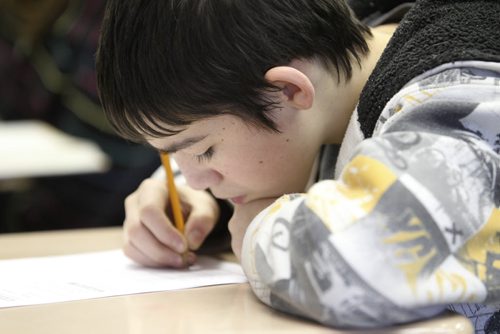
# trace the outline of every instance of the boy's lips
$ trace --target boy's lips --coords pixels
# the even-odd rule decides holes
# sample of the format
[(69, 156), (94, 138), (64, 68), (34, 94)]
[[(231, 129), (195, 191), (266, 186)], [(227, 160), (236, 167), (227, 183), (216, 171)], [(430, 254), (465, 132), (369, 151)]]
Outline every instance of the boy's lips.
[(229, 199), (233, 204), (238, 205), (244, 204), (245, 197), (246, 196), (242, 195), (241, 196), (230, 198)]

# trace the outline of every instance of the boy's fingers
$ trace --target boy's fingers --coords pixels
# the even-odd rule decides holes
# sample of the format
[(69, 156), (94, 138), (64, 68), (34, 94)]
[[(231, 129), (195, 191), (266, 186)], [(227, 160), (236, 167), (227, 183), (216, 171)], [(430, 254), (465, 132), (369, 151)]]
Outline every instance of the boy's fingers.
[(190, 196), (193, 204), (186, 224), (186, 229), (185, 233), (189, 249), (196, 250), (200, 247), (206, 238), (213, 229), (218, 219), (219, 213), (219, 209), (214, 199), (206, 192), (193, 192)]
[(140, 220), (143, 225), (146, 226), (158, 241), (179, 253), (185, 252), (187, 248), (186, 242), (183, 236), (175, 229), (165, 213), (165, 209), (167, 205), (168, 195), (165, 180), (148, 179), (142, 183), (138, 192), (139, 196), (138, 201), (138, 207)]
[[(194, 190), (188, 187), (179, 187), (179, 193), (183, 204), (183, 208), (188, 210), (185, 233), (185, 237), (175, 228), (165, 212), (167, 206), (168, 196), (168, 191), (164, 180), (148, 179), (143, 182), (139, 188), (134, 204), (129, 204), (130, 208), (135, 205), (135, 207), (129, 211), (133, 211), (138, 215), (138, 219), (143, 226), (149, 231), (156, 242), (180, 254), (185, 253), (187, 249), (196, 250), (199, 248), (214, 227), (219, 215), (219, 208), (214, 198), (210, 196), (207, 192)], [(132, 239), (137, 249), (141, 250), (143, 254), (150, 256), (155, 253), (158, 256), (159, 247), (136, 237)], [(129, 230), (128, 234), (133, 234)], [(146, 247), (151, 248), (146, 251)]]
[(187, 248), (186, 240), (182, 235), (172, 224), (168, 219), (164, 211), (156, 207), (149, 206), (141, 208), (141, 213), (140, 215), (142, 224), (149, 230), (156, 240), (158, 242), (174, 250), (179, 253), (185, 252)]
[(214, 226), (213, 220), (203, 217), (194, 217), (190, 216), (190, 219), (187, 226), (186, 236), (189, 249), (193, 250), (197, 250), (202, 244), (208, 235), (212, 230)]
[(147, 228), (141, 225), (137, 225), (130, 230), (128, 237), (125, 238), (124, 253), (134, 260), (144, 265), (155, 267), (175, 267), (177, 268), (186, 266), (186, 259), (180, 254), (161, 243), (156, 238)]
[(164, 211), (167, 205), (168, 196), (168, 192), (165, 180), (155, 179), (145, 179), (141, 184), (136, 192), (137, 194), (137, 200), (139, 208), (150, 207), (157, 207), (159, 210)]
[(132, 244), (127, 244), (123, 247), (123, 251), (125, 255), (134, 261), (142, 265), (150, 267), (168, 267), (183, 268), (190, 265), (194, 264), (196, 260), (196, 256), (193, 252), (189, 252), (181, 257), (183, 262), (179, 265), (175, 265), (172, 261), (160, 262), (155, 261), (150, 258)]
[(134, 261), (142, 265), (150, 267), (161, 267), (161, 265), (153, 261), (148, 257), (145, 255), (132, 244), (128, 243), (126, 243), (123, 247), (123, 251), (125, 255)]
[(172, 225), (165, 212), (167, 196), (166, 184), (160, 180), (146, 180), (141, 185), (138, 190), (128, 196), (125, 202), (126, 217), (124, 223), (124, 243), (123, 250), (126, 255), (133, 260), (141, 264), (152, 267), (170, 267), (181, 268), (191, 264), (196, 260), (195, 254), (191, 252), (186, 252), (187, 248), (187, 243), (185, 239)]

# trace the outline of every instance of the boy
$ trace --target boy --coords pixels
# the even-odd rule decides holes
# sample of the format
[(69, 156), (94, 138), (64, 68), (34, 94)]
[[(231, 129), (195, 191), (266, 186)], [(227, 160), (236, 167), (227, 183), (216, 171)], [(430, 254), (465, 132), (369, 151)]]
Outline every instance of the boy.
[[(265, 303), (277, 309), (339, 327), (373, 327), (405, 322), (437, 314), (449, 304), (500, 302), (497, 260), (500, 256), (500, 156), (500, 52), (497, 1), (417, 1), (392, 38), (385, 31), (370, 30), (353, 16), (345, 2), (336, 0), (130, 1), (109, 1), (97, 58), (98, 78), (102, 101), (109, 119), (123, 136), (171, 153), (190, 187), (180, 189), (187, 220), (185, 238), (174, 229), (164, 212), (168, 194), (163, 181), (148, 180), (126, 200), (126, 254), (144, 265), (180, 267), (195, 262), (195, 251), (218, 220), (217, 199), (231, 202), (235, 209), (229, 224), (233, 249), (242, 264), (256, 295)], [(491, 323), (483, 320), (478, 326), (484, 331)]]

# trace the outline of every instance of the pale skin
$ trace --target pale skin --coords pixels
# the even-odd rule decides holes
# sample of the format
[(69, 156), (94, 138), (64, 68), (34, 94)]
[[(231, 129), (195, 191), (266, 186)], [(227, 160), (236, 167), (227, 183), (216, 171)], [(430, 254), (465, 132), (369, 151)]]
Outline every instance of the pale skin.
[(176, 230), (166, 212), (168, 191), (164, 180), (147, 179), (125, 201), (126, 218), (124, 224), (124, 253), (137, 262), (147, 266), (160, 267), (183, 267), (196, 261), (195, 253), (213, 228), (219, 216), (219, 210), (215, 199), (205, 191), (209, 189), (215, 197), (230, 201), (234, 206), (234, 213), (228, 225), (232, 240), (232, 248), (236, 256), (240, 257), (242, 241), (247, 227), (256, 215), (283, 194), (305, 191), (317, 153), (324, 144), (340, 143), (362, 88), (395, 28), (382, 27), (372, 30), (374, 37), (369, 41), (370, 53), (362, 62), (361, 66), (353, 65), (353, 77), (347, 83), (343, 80), (338, 81), (337, 74), (327, 70), (321, 63), (314, 60), (294, 60), (289, 65), (271, 68), (265, 75), (265, 79), (282, 89), (277, 96), (281, 104), (273, 113), (279, 133), (249, 125), (243, 120), (231, 115), (223, 115), (197, 121), (185, 127), (176, 135), (159, 138), (147, 138), (149, 144), (161, 151), (167, 151), (176, 161), (187, 182), (187, 186), (178, 189), (186, 219), (184, 236)]

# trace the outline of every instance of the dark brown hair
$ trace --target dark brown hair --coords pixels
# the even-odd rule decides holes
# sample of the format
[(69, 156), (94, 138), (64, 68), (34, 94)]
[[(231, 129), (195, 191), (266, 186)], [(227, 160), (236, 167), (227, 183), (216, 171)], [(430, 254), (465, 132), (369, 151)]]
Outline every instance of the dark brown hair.
[(293, 59), (309, 59), (316, 58), (343, 75), (348, 80), (352, 74), (352, 62), (360, 63), (361, 57), (369, 52), (365, 38), (370, 35), (369, 29), (355, 18), (345, 1), (337, 0), (108, 0), (97, 56), (98, 85), (101, 99), (106, 115), (119, 134), (132, 141), (141, 141), (145, 135), (159, 137), (176, 133), (167, 126), (185, 126), (197, 120), (222, 114), (233, 114), (255, 125), (275, 130), (271, 112), (276, 103), (265, 92), (278, 90), (264, 79), (264, 73), (272, 67), (289, 64)]

